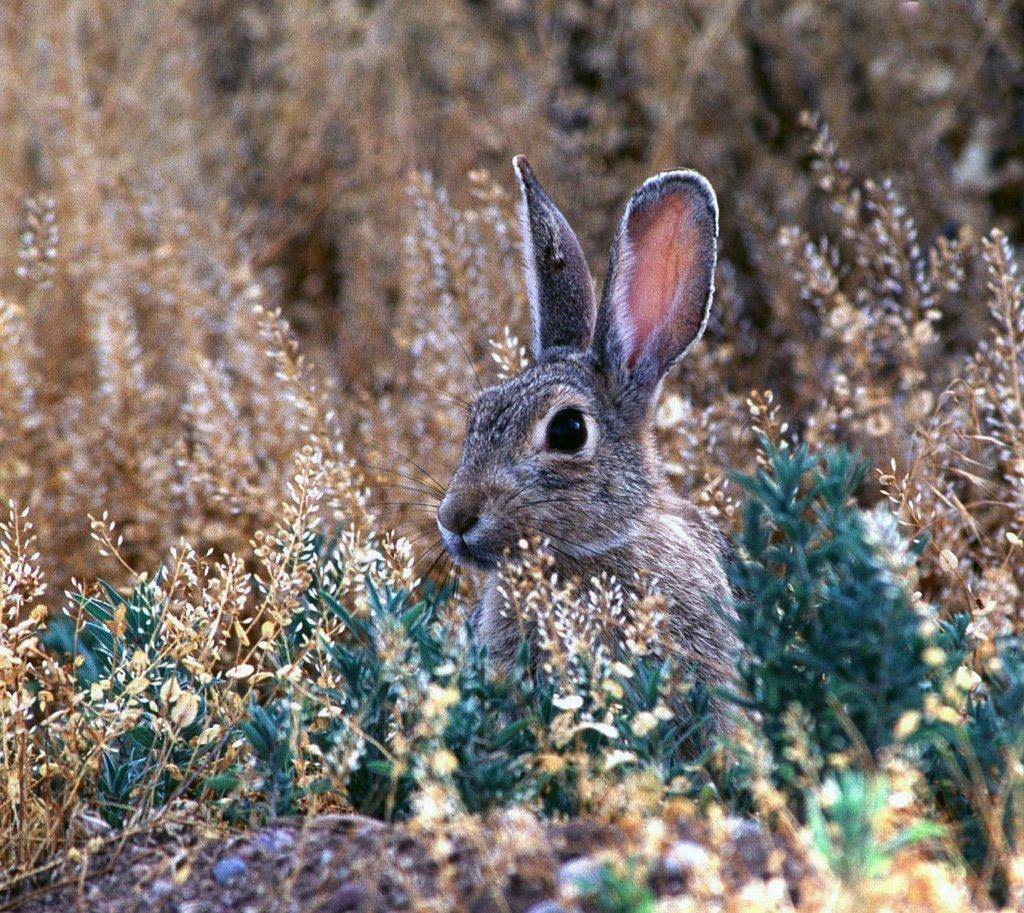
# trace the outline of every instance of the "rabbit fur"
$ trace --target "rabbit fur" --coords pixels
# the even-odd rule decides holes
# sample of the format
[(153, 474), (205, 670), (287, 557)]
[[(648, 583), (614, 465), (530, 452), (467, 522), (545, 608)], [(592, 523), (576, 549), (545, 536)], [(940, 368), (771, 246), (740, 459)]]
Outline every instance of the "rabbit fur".
[[(584, 581), (606, 572), (626, 585), (637, 579), (655, 581), (667, 605), (667, 648), (695, 664), (699, 680), (713, 686), (728, 680), (736, 648), (731, 592), (725, 569), (726, 541), (707, 514), (669, 490), (651, 426), (662, 377), (696, 343), (706, 326), (712, 298), (718, 227), (717, 201), (710, 183), (693, 171), (667, 171), (648, 180), (632, 195), (619, 225), (599, 306), (582, 248), (567, 221), (541, 187), (522, 155), (512, 160), (520, 187), (524, 263), (532, 317), (534, 363), (519, 375), (481, 392), (470, 408), (462, 458), (438, 511), (438, 525), (446, 548), (457, 562), (489, 573), (473, 622), (497, 665), (508, 666), (531, 631), (526, 620), (511, 616), (497, 588), (498, 566), (517, 551), (520, 540), (544, 539), (560, 577)], [(565, 443), (581, 445), (566, 453)]]

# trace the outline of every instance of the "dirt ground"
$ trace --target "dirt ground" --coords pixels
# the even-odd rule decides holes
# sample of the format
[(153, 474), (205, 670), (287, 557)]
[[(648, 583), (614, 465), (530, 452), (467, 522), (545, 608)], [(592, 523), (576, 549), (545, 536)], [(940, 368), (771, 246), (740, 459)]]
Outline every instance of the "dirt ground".
[(452, 826), (388, 825), (356, 815), (328, 815), (303, 821), (283, 820), (249, 833), (224, 836), (206, 833), (180, 820), (148, 833), (102, 847), (84, 863), (66, 866), (64, 879), (26, 891), (0, 908), (25, 913), (56, 911), (187, 913), (306, 913), (342, 913), (346, 911), (457, 910), (469, 913), (557, 913), (577, 909), (599, 909), (592, 900), (580, 899), (580, 889), (598, 883), (606, 861), (640, 858), (643, 847), (657, 846), (656, 859), (644, 880), (658, 898), (697, 891), (732, 893), (751, 881), (783, 878), (790, 893), (796, 893), (804, 866), (793, 849), (770, 844), (758, 825), (737, 820), (726, 823), (717, 839), (705, 825), (681, 819), (670, 823), (601, 825), (584, 821), (544, 822), (522, 812), (510, 812), (486, 821)]

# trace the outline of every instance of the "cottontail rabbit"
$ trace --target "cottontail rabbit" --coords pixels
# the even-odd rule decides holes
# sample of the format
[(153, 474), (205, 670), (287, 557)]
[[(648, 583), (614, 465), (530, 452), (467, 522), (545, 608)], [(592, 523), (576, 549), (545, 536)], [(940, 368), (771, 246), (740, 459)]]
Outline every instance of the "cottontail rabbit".
[(723, 564), (723, 537), (703, 511), (669, 491), (651, 431), (652, 417), (663, 376), (700, 338), (709, 316), (716, 258), (717, 202), (708, 180), (693, 171), (669, 171), (649, 179), (630, 198), (614, 242), (600, 306), (595, 301), (591, 277), (576, 235), (537, 181), (524, 157), (513, 160), (521, 191), (521, 215), (526, 281), (532, 315), (534, 365), (510, 380), (483, 391), (470, 410), (463, 455), (438, 511), (438, 524), (446, 548), (458, 562), (492, 572), (476, 614), (477, 628), (498, 663), (510, 662), (527, 632), (521, 619), (510, 618), (497, 591), (495, 568), (522, 538), (546, 537), (561, 577), (584, 579), (606, 571), (625, 583), (637, 577), (654, 577), (668, 604), (669, 646), (697, 664), (698, 677), (710, 685), (728, 678), (735, 644), (730, 590)]

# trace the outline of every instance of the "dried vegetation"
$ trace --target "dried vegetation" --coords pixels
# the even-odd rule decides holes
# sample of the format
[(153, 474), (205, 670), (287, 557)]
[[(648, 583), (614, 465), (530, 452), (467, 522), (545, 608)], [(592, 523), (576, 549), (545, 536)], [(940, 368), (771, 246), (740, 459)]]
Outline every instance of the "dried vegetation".
[[(47, 888), (84, 892), (83, 861), (183, 818), (220, 833), (284, 814), (335, 811), (403, 818), (438, 860), (457, 828), (509, 851), (488, 877), (503, 885), (534, 849), (514, 846), (502, 818), (472, 815), (519, 803), (535, 814), (580, 815), (624, 829), (722, 826), (724, 810), (753, 811), (809, 859), (798, 891), (770, 872), (741, 894), (706, 874), (656, 909), (691, 910), (729, 895), (724, 909), (954, 909), (1024, 904), (1021, 682), (1005, 663), (1024, 626), (1024, 298), (1017, 248), (1024, 233), (1024, 7), (1010, 0), (818, 3), (799, 0), (487, 2), (13, 0), (0, 9), (0, 494), (9, 505), (0, 554), (0, 898)], [(599, 646), (586, 607), (624, 612), (615, 582), (552, 582), (541, 560), (507, 581), (512, 604), (543, 622), (549, 660), (532, 686), (516, 694), (491, 683), (464, 627), (473, 581), (450, 583), (430, 514), (458, 454), (464, 404), (477, 388), (525, 365), (526, 312), (507, 159), (523, 150), (578, 230), (598, 274), (622, 200), (648, 174), (678, 164), (701, 169), (719, 189), (722, 229), (716, 312), (705, 340), (665, 389), (657, 425), (672, 478), (746, 544), (758, 540), (736, 472), (780, 474), (801, 441), (816, 453), (858, 449), (873, 468), (851, 491), (858, 509), (827, 522), (885, 558), (885, 568), (859, 553), (895, 613), (918, 613), (921, 697), (867, 747), (834, 720), (835, 757), (803, 743), (800, 698), (773, 716), (769, 741), (741, 726), (729, 751), (672, 722), (669, 707), (700, 707), (684, 677), (629, 664)], [(635, 899), (614, 908), (569, 883), (562, 900), (599, 909), (652, 910), (664, 840), (609, 855), (605, 895)], [(438, 876), (417, 909), (457, 908), (465, 884)], [(910, 747), (916, 733), (944, 724), (970, 734), (947, 750)], [(637, 644), (656, 638), (657, 597), (628, 608)], [(179, 861), (167, 877), (185, 891), (191, 869)], [(702, 763), (669, 764), (683, 742)], [(543, 866), (533, 874), (554, 893), (559, 880)], [(520, 826), (541, 843), (546, 825)]]

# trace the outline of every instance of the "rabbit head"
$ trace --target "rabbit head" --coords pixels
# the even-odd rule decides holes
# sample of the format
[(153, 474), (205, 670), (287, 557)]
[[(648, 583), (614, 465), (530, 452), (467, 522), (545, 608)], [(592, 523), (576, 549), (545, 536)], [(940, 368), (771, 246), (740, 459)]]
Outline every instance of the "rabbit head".
[(600, 305), (595, 300), (592, 281), (581, 247), (570, 226), (537, 181), (523, 156), (513, 161), (521, 192), (521, 221), (526, 282), (532, 315), (534, 364), (518, 376), (482, 392), (470, 410), (462, 458), (438, 511), (438, 525), (446, 548), (459, 563), (492, 569), (524, 538), (545, 538), (556, 559), (583, 563), (627, 543), (655, 504), (662, 474), (651, 432), (652, 415), (663, 377), (692, 347), (706, 327), (713, 291), (718, 215), (714, 190), (703, 177), (692, 171), (669, 171), (648, 179), (629, 199), (615, 239)]

